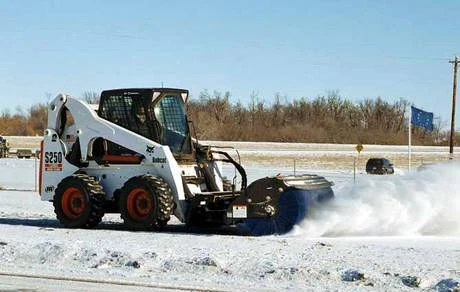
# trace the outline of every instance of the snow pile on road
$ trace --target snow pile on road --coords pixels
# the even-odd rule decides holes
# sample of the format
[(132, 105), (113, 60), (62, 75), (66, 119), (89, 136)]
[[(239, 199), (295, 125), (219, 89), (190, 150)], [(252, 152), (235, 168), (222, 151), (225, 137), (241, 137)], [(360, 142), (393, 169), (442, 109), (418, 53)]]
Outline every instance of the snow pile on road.
[(360, 177), (356, 184), (349, 184), (336, 191), (336, 198), (327, 205), (319, 206), (311, 212), (308, 219), (301, 224), (300, 230), (295, 231), (307, 236), (341, 236), (386, 235), (445, 235), (456, 236), (460, 235), (460, 219), (458, 215), (460, 210), (460, 164), (456, 162), (447, 162), (435, 165), (431, 165), (422, 171), (414, 172), (404, 176), (372, 176)]
[[(249, 237), (214, 234), (191, 234), (171, 228), (163, 232), (130, 232), (122, 230), (120, 225), (110, 226), (107, 222), (95, 230), (65, 229), (46, 219), (36, 220), (21, 219), (13, 221), (6, 218), (2, 220), (2, 233), (0, 237), (0, 274), (19, 273), (41, 275), (91, 278), (97, 280), (120, 280), (138, 283), (168, 285), (175, 287), (199, 287), (205, 290), (233, 291), (237, 290), (278, 291), (282, 290), (299, 291), (362, 291), (370, 289), (382, 291), (411, 291), (407, 280), (415, 279), (420, 288), (429, 289), (441, 281), (450, 279), (459, 282), (459, 261), (458, 254), (459, 238), (449, 238), (423, 237), (416, 240), (412, 238), (310, 238), (273, 236), (263, 237)], [(21, 283), (16, 285), (16, 289), (27, 287)], [(126, 287), (119, 288), (115, 291), (127, 291)], [(0, 291), (3, 288), (0, 277)], [(4, 191), (0, 195), (8, 196)]]

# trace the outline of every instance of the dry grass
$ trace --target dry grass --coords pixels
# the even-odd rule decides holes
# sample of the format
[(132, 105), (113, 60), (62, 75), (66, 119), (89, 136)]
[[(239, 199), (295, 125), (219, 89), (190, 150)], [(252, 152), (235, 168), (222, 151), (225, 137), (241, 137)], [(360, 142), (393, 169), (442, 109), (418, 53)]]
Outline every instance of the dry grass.
[[(333, 169), (346, 170), (353, 169), (354, 160), (357, 159), (357, 153), (354, 149), (355, 145), (351, 144), (346, 145), (342, 144), (317, 144), (293, 143), (239, 142), (213, 141), (202, 141), (203, 144), (207, 144), (223, 146), (227, 145), (241, 150), (241, 160), (243, 164), (266, 166), (293, 167), (295, 161), (296, 167), (301, 168)], [(357, 169), (364, 169), (366, 161), (372, 157), (384, 157), (390, 159), (395, 166), (400, 169), (408, 169), (408, 163), (407, 146), (400, 145), (394, 146), (364, 145), (364, 150), (357, 161)], [(413, 146), (412, 165), (415, 169), (423, 163), (441, 161), (448, 159), (448, 147), (421, 146)], [(38, 149), (42, 137), (38, 136), (30, 137), (14, 136), (7, 137), (11, 148), (23, 148)], [(455, 150), (455, 159), (460, 160), (459, 149)]]
[(11, 149), (16, 149), (20, 148), (25, 149), (39, 149), (40, 147), (40, 141), (44, 139), (43, 138), (42, 136), (5, 136), (8, 142)]
[[(337, 169), (340, 170), (353, 170), (354, 161), (356, 160), (356, 166), (358, 170), (364, 170), (367, 160), (372, 157), (384, 157), (390, 159), (397, 169), (408, 169), (408, 154), (395, 154), (389, 153), (381, 155), (362, 154), (359, 158), (355, 155), (351, 155), (347, 153), (338, 153), (323, 155), (318, 155), (314, 153), (307, 155), (279, 155), (270, 153), (270, 155), (252, 154), (242, 154), (241, 159), (243, 164), (266, 166), (293, 167), (294, 162), (297, 168)], [(416, 154), (412, 155), (411, 162), (412, 167), (416, 168), (424, 163), (443, 161), (448, 160), (448, 154), (433, 154), (427, 153), (425, 154)], [(460, 159), (460, 155), (456, 155), (456, 159)]]

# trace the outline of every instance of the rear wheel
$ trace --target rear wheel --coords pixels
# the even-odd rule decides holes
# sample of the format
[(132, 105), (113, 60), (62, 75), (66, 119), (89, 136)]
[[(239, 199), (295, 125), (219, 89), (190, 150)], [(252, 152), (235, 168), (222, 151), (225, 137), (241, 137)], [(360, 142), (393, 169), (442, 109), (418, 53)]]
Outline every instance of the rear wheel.
[(59, 221), (67, 228), (93, 228), (99, 224), (104, 214), (104, 208), (105, 196), (101, 185), (93, 178), (85, 174), (74, 174), (74, 175), (67, 177), (60, 182), (56, 190), (53, 200), (54, 210)]
[(125, 225), (130, 229), (137, 230), (142, 230), (161, 229), (167, 224), (173, 212), (173, 199), (171, 190), (167, 183), (162, 178), (151, 175), (144, 175), (134, 177), (127, 181), (120, 192), (120, 203), (121, 217), (124, 221)]

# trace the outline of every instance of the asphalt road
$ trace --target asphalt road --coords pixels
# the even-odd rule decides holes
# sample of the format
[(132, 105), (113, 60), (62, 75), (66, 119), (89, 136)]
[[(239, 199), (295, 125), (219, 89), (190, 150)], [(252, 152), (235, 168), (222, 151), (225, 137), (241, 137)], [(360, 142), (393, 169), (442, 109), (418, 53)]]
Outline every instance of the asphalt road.
[(15, 292), (56, 291), (79, 292), (83, 291), (88, 292), (98, 292), (131, 291), (135, 292), (152, 291), (216, 291), (218, 290), (196, 289), (193, 287), (169, 286), (152, 283), (139, 283), (124, 281), (98, 280), (94, 279), (52, 276), (25, 274), (17, 274), (0, 272), (0, 292)]

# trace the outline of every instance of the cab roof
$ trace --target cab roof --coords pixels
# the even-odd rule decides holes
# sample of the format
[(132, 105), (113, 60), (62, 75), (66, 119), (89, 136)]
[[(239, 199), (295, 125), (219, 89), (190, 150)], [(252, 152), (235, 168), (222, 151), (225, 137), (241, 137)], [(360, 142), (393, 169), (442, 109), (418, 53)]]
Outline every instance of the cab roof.
[(190, 92), (186, 89), (174, 88), (165, 88), (161, 87), (163, 88), (127, 88), (111, 89), (102, 91), (101, 95), (109, 93), (129, 92), (155, 92), (153, 91), (162, 92), (167, 92), (188, 93)]

